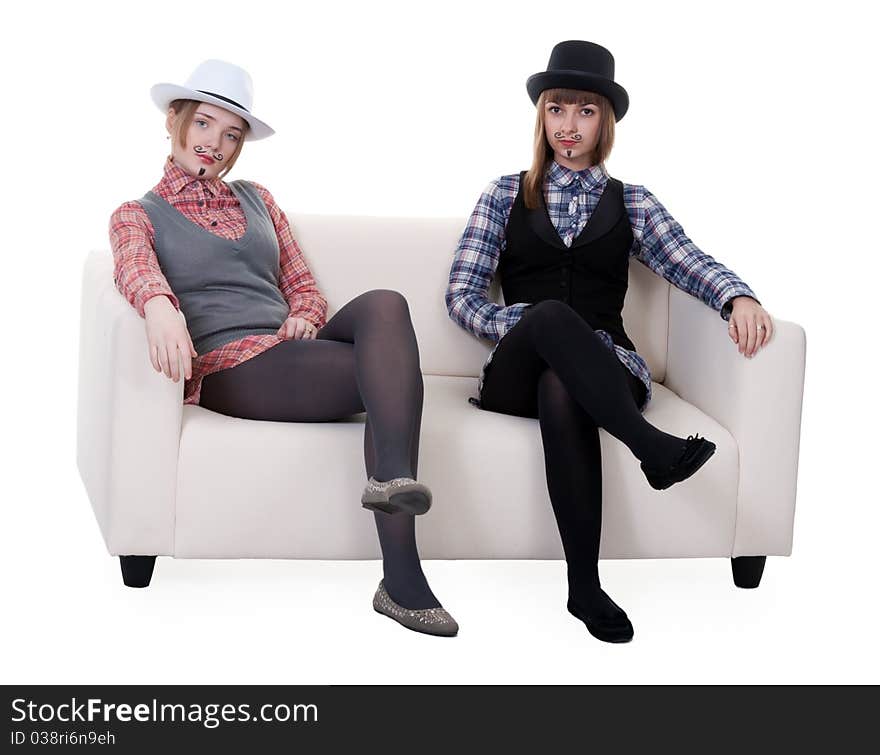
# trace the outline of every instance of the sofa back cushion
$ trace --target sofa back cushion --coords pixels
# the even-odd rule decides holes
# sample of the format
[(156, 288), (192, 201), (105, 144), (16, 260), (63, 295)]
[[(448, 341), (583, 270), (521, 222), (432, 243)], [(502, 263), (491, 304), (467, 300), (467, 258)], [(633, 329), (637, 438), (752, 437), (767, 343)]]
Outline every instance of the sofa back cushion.
[[(291, 214), (289, 218), (293, 232), (322, 291), (328, 300), (328, 316), (359, 294), (371, 289), (382, 288), (397, 290), (407, 298), (419, 343), (422, 369), (426, 374), (476, 377), (492, 345), (465, 332), (448, 317), (445, 304), (445, 291), (452, 261), (466, 218), (404, 218)], [(635, 259), (631, 259), (629, 288), (623, 314), (626, 331), (648, 364), (655, 381), (662, 382), (665, 375), (668, 316), (668, 283)], [(494, 282), (490, 293), (494, 300), (503, 303), (498, 284)]]

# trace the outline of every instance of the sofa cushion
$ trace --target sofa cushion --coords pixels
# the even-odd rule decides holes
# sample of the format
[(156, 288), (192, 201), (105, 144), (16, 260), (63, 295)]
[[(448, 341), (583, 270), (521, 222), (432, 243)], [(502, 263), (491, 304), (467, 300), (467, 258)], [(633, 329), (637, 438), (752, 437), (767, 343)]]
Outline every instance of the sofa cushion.
[[(224, 416), (197, 406), (185, 406), (179, 452), (174, 555), (180, 557), (235, 557), (365, 559), (380, 556), (372, 516), (359, 503), (365, 480), (363, 465), (363, 415), (328, 423), (293, 423), (254, 421)], [(482, 411), (466, 401), (477, 390), (475, 378), (426, 375), (419, 478), (433, 488), (434, 506), (416, 522), (422, 558), (562, 558), (562, 552), (546, 488), (538, 421)], [(664, 387), (654, 383), (654, 396), (645, 418), (666, 431), (683, 436), (698, 432), (716, 443), (717, 453), (694, 477), (665, 491), (654, 491), (643, 477), (638, 461), (622, 443), (600, 429), (603, 464), (604, 523), (601, 555), (606, 558), (705, 556), (727, 556), (731, 554), (736, 516), (738, 456), (734, 439), (720, 425)]]

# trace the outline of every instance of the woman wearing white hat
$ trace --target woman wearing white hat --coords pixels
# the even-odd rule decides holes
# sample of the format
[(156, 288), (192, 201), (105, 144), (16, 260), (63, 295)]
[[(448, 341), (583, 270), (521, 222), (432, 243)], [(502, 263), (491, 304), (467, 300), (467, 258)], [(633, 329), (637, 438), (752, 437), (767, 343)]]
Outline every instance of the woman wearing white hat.
[(251, 181), (221, 181), (235, 163), (245, 142), (273, 135), (273, 129), (252, 114), (252, 79), (241, 67), (211, 59), (198, 66), (184, 85), (158, 84), (150, 90), (154, 102), (165, 115), (171, 147), (160, 182), (140, 200), (123, 203), (113, 214), (109, 225), (117, 287), (145, 320), (152, 365), (176, 382), (184, 374), (184, 400), (230, 416), (273, 421), (328, 421), (366, 411), (365, 458), (368, 478), (361, 505), (373, 511), (382, 549), (384, 577), (373, 599), (374, 609), (417, 631), (450, 637), (459, 627), (432, 593), (421, 568), (415, 541), (414, 516), (429, 509), (432, 495), (416, 478), (423, 389), (417, 344), (405, 299), (393, 290), (372, 290), (354, 298), (326, 322), (327, 303), (315, 283), (286, 218), (266, 188)]

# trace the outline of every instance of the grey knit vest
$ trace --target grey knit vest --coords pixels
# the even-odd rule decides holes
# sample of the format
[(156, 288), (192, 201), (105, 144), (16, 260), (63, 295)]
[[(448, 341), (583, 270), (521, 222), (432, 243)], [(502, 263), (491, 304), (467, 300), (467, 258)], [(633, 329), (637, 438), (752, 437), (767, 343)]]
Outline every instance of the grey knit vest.
[(289, 306), (279, 288), (280, 267), (278, 239), (272, 221), (260, 196), (250, 182), (239, 180), (228, 184), (240, 203), (247, 220), (247, 229), (240, 239), (227, 241), (191, 221), (164, 199), (150, 191), (139, 202), (148, 215), (155, 231), (155, 250), (161, 269), (178, 299), (197, 353), (202, 355), (227, 343), (249, 335), (275, 333), (289, 316)]

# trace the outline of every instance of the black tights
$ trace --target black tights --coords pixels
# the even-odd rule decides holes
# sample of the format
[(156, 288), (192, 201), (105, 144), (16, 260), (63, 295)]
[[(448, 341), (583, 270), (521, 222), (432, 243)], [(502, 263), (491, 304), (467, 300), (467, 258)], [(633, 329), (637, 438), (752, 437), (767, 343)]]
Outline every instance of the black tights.
[[(287, 340), (238, 365), (204, 377), (199, 405), (222, 414), (249, 419), (292, 422), (315, 422), (336, 420), (366, 411), (364, 454), (366, 474), (383, 482), (398, 477), (416, 478), (423, 393), (418, 347), (405, 298), (393, 290), (371, 290), (357, 297), (340, 309), (318, 332), (315, 340)], [(415, 609), (440, 606), (422, 571), (415, 540), (414, 516), (401, 513), (392, 514), (376, 511), (374, 515), (382, 552), (385, 587), (392, 598), (405, 607)]]
[(561, 301), (547, 300), (527, 309), (518, 323), (505, 335), (486, 371), (481, 398), (482, 407), (491, 411), (539, 419), (544, 451), (548, 489), (566, 557), (570, 597), (594, 616), (614, 613), (599, 585), (598, 566), (602, 511), (601, 451), (598, 430), (600, 426), (627, 445), (639, 460), (659, 466), (674, 462), (685, 440), (666, 433), (651, 425), (638, 410), (647, 390), (572, 308)]

